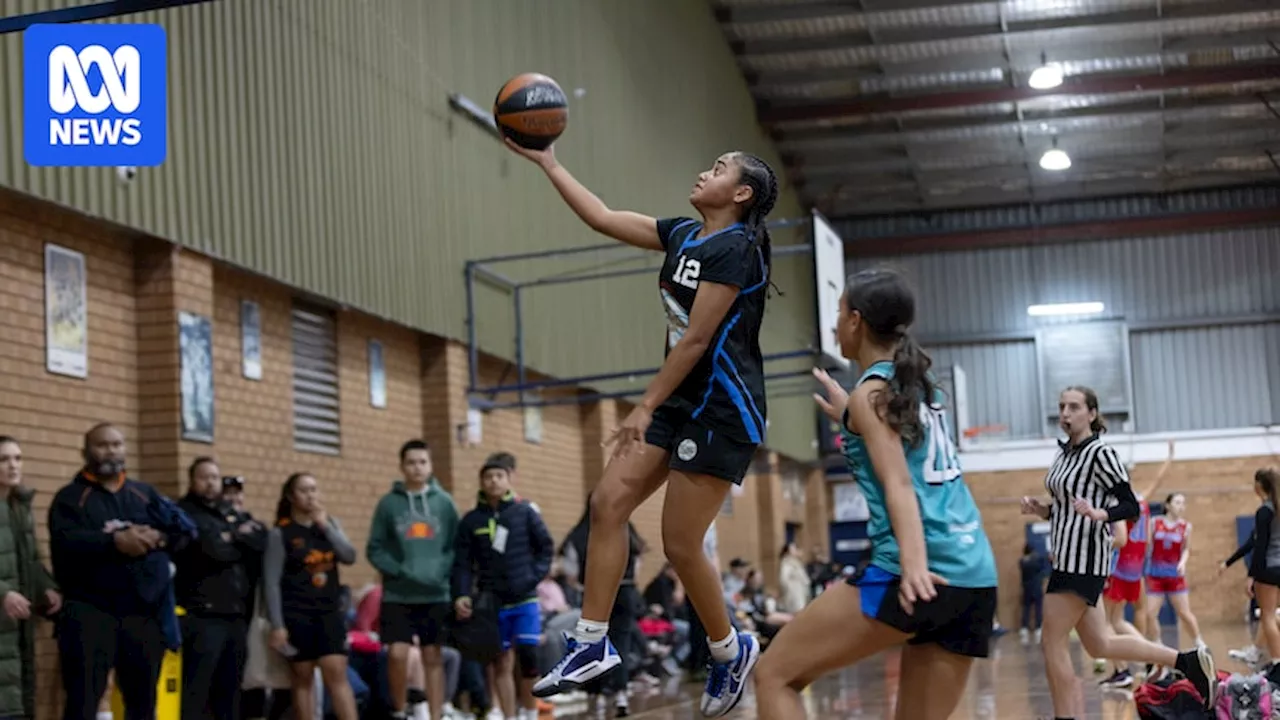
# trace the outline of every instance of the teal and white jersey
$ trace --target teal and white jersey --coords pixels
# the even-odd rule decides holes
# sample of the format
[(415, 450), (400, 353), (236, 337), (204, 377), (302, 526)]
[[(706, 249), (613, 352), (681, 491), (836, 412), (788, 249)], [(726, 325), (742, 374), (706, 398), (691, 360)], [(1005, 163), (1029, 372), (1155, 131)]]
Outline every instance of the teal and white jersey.
[[(904, 451), (920, 510), (930, 570), (955, 587), (984, 588), (997, 586), (997, 572), (993, 552), (983, 527), (981, 515), (963, 477), (957, 449), (948, 432), (948, 420), (939, 395), (935, 405), (920, 403), (920, 417), (924, 432), (923, 441), (913, 448), (904, 441)], [(841, 427), (843, 453), (850, 471), (867, 500), (870, 512), (868, 535), (872, 545), (871, 564), (895, 575), (901, 576), (900, 550), (891, 526), (882, 484), (876, 474), (863, 439), (847, 429), (847, 415)], [(862, 373), (857, 385), (873, 378), (891, 381), (895, 372), (891, 362), (879, 362)]]

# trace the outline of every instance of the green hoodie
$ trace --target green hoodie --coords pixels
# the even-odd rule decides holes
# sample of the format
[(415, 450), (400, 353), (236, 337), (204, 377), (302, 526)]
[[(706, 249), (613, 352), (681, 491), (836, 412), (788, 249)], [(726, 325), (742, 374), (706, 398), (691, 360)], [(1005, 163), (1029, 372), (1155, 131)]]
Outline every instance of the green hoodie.
[(402, 481), (395, 481), (391, 492), (380, 500), (373, 516), (366, 551), (369, 561), (383, 576), (383, 602), (410, 604), (442, 603), (451, 601), (450, 579), (454, 556), (454, 540), (459, 521), (458, 513), (452, 498), (433, 476), (422, 493), (409, 494)]

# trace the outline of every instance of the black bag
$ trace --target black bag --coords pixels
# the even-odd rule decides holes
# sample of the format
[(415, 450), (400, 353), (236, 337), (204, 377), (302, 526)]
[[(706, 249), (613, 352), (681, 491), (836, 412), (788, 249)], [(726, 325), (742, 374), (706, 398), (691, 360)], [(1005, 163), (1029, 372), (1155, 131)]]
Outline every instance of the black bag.
[(455, 616), (452, 625), (451, 634), (454, 644), (464, 659), (471, 660), (485, 664), (493, 661), (501, 655), (502, 647), (499, 625), (499, 605), (493, 593), (479, 591), (472, 599), (472, 612), (470, 618), (462, 620)]

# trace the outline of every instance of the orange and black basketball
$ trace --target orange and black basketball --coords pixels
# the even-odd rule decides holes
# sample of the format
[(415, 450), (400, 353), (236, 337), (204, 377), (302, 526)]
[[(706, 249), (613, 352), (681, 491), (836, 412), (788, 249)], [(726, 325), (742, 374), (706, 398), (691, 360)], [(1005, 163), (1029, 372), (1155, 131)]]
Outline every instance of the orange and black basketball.
[(567, 122), (567, 100), (564, 92), (552, 77), (536, 73), (524, 73), (509, 80), (500, 90), (494, 102), (493, 114), (500, 131), (518, 145), (526, 149), (543, 150), (550, 146), (565, 130)]

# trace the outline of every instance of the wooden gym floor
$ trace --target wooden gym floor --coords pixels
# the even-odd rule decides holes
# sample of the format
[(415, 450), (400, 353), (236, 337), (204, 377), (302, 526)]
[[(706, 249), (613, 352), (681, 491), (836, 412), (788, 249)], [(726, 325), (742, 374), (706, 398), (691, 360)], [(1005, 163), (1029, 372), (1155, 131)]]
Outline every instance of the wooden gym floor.
[[(1036, 720), (1054, 717), (1038, 645), (1022, 646), (1015, 631), (996, 639), (991, 659), (975, 663), (966, 694), (951, 720)], [(892, 651), (870, 659), (856, 667), (828, 677), (811, 687), (805, 696), (809, 718), (875, 720), (892, 717), (897, 695), (899, 652)], [(1125, 691), (1102, 691), (1097, 685), (1103, 675), (1094, 673), (1092, 661), (1075, 642), (1072, 647), (1086, 699), (1086, 717), (1090, 720), (1137, 720), (1131, 696)], [(687, 720), (701, 717), (697, 708), (698, 686), (671, 684), (632, 700), (630, 718), (649, 720)], [(1233, 673), (1246, 668), (1227, 658), (1227, 650), (1248, 644), (1252, 630), (1241, 623), (1229, 626), (1207, 628), (1204, 635), (1220, 668)], [(566, 719), (614, 717), (612, 713), (590, 712), (579, 703), (572, 707), (561, 707), (556, 717)], [(756, 717), (753, 698), (749, 695), (729, 718), (740, 720)], [(1166, 642), (1176, 642), (1173, 630), (1166, 628)]]

